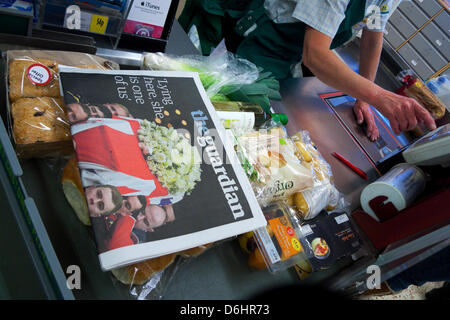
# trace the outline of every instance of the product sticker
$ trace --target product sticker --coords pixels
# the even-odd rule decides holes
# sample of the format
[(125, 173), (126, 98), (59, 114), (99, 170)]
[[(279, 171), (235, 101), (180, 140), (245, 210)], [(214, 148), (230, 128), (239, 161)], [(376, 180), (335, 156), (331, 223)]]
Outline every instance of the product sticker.
[(92, 16), (90, 25), (89, 30), (91, 32), (103, 34), (105, 34), (108, 23), (109, 18), (106, 16), (99, 15), (93, 14)]
[(221, 120), (223, 125), (225, 129), (239, 128), (245, 130), (253, 128), (255, 123), (255, 117), (254, 113), (250, 112), (239, 112), (219, 111), (215, 111)]
[(28, 78), (33, 84), (42, 86), (48, 84), (51, 80), (52, 75), (51, 74), (50, 70), (45, 66), (40, 64), (33, 64), (27, 69), (27, 73), (26, 73)]
[(298, 251), (297, 252), (301, 251), (302, 248), (300, 243), (297, 239), (293, 237), (292, 239), (291, 237), (291, 244), (294, 250)]
[(301, 225), (301, 230), (303, 234), (304, 238), (305, 237), (313, 233), (312, 229), (311, 229), (310, 225), (303, 225), (302, 227)]
[(342, 214), (342, 215), (335, 217), (335, 219), (337, 223), (338, 224), (339, 224), (349, 221), (349, 220), (346, 214)]
[(274, 264), (280, 261), (281, 259), (273, 243), (271, 238), (266, 229), (267, 228), (260, 228), (262, 229), (256, 231), (264, 247), (264, 250), (269, 259), (272, 264)]

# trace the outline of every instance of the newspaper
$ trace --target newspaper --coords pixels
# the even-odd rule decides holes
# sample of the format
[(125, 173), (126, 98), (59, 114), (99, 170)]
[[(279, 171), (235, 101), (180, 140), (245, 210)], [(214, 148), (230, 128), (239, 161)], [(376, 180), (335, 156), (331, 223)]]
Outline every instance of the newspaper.
[(101, 268), (105, 271), (175, 252), (224, 239), (265, 226), (266, 222), (252, 189), (241, 167), (231, 144), (226, 142), (225, 130), (202, 86), (197, 73), (131, 70), (109, 71), (83, 69), (61, 66), (60, 71), (61, 94), (64, 98), (71, 127), (71, 132), (98, 250)]

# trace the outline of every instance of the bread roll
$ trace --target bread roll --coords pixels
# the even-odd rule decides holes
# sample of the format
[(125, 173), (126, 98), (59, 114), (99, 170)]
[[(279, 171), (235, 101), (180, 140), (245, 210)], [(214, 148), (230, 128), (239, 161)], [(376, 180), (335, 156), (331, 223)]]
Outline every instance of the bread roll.
[(65, 106), (62, 98), (38, 97), (40, 98), (25, 98), (17, 100), (11, 105), (11, 114), (13, 121), (13, 131), (16, 144), (32, 144), (42, 142), (50, 142), (71, 141), (70, 127), (66, 115)]
[[(21, 98), (36, 97), (60, 97), (59, 77), (57, 71), (58, 65), (57, 61), (45, 59), (19, 58), (11, 61), (9, 68), (9, 92), (10, 102), (13, 102)], [(27, 73), (30, 66), (35, 64), (39, 64), (44, 66), (50, 71), (50, 79), (48, 83), (44, 85), (37, 85), (28, 78)]]
[(63, 170), (62, 177), (61, 179), (63, 191), (67, 200), (73, 209), (80, 221), (87, 226), (91, 226), (88, 209), (79, 171), (76, 158), (74, 154), (69, 160), (65, 166)]
[(163, 270), (173, 263), (177, 255), (177, 253), (170, 254), (151, 259), (121, 268), (115, 269), (112, 270), (112, 274), (122, 283), (128, 285), (142, 285), (147, 281), (155, 274)]
[(212, 245), (212, 243), (208, 243), (210, 244), (207, 244), (189, 249), (179, 252), (178, 254), (186, 258), (190, 258), (195, 257), (201, 254), (202, 253)]

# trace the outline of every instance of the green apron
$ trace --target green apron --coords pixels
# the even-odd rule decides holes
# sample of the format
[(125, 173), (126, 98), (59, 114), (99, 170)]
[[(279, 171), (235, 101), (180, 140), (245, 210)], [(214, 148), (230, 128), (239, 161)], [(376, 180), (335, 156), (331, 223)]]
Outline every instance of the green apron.
[[(192, 25), (196, 25), (200, 40), (202, 53), (208, 55), (213, 47), (217, 46), (220, 41), (225, 38), (227, 48), (238, 55), (273, 73), (277, 79), (283, 79), (291, 76), (291, 66), (301, 61), (304, 37), (306, 25), (302, 22), (290, 23), (275, 23), (266, 15), (264, 7), (264, 0), (188, 0), (184, 9), (178, 20), (183, 28), (188, 31)], [(330, 49), (334, 49), (351, 39), (353, 34), (352, 27), (363, 20), (365, 15), (365, 1), (357, 0), (350, 0), (345, 13), (345, 17), (332, 41)], [(251, 29), (246, 38), (243, 34)]]

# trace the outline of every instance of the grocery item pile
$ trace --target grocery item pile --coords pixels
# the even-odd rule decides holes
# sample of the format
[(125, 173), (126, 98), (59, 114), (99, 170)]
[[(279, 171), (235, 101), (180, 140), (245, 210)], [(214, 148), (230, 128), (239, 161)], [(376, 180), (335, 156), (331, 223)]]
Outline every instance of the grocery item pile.
[[(331, 233), (325, 236), (326, 240), (320, 237), (310, 242), (307, 237), (309, 233), (301, 228), (310, 221), (320, 220), (323, 225), (326, 217), (338, 214), (346, 216), (347, 203), (344, 197), (335, 187), (331, 167), (322, 156), (306, 131), (301, 131), (289, 136), (284, 126), (287, 122), (287, 115), (272, 113), (270, 100), (281, 100), (278, 82), (271, 74), (227, 52), (221, 44), (208, 57), (198, 56), (177, 56), (160, 53), (148, 53), (144, 55), (142, 69), (198, 72), (202, 83), (213, 105), (227, 132), (228, 137), (247, 176), (260, 205), (265, 213), (268, 224), (265, 228), (244, 234), (239, 237), (240, 246), (249, 254), (248, 266), (258, 269), (268, 269), (273, 272), (296, 266), (297, 270), (310, 270), (302, 273), (301, 277), (315, 270), (329, 267), (336, 259), (356, 251), (359, 247), (359, 241), (350, 224), (340, 224), (340, 228), (329, 225), (325, 228), (345, 234), (350, 232), (355, 240), (351, 249), (345, 251), (340, 242), (332, 240), (338, 237)], [(316, 259), (328, 261), (321, 264), (314, 263)], [(317, 229), (316, 232), (323, 234), (324, 230)]]
[[(248, 61), (239, 58), (226, 51), (223, 47), (218, 47), (209, 57), (195, 56), (174, 56), (161, 53), (148, 53), (144, 55), (142, 69), (197, 72), (204, 87), (226, 131), (268, 223), (266, 227), (241, 235), (238, 242), (249, 255), (248, 266), (274, 272), (295, 266), (309, 272), (328, 266), (315, 263), (314, 259), (322, 260), (329, 257), (335, 242), (318, 231), (322, 236), (310, 239), (308, 231), (303, 226), (309, 221), (338, 213), (344, 215), (347, 204), (343, 196), (335, 187), (331, 167), (322, 156), (306, 131), (300, 131), (289, 137), (284, 126), (287, 122), (287, 115), (271, 113), (270, 100), (281, 100), (278, 81), (271, 75)], [(61, 183), (67, 200), (82, 223), (87, 226), (92, 226), (72, 144), (69, 116), (60, 94), (58, 66), (63, 65), (91, 69), (118, 69), (118, 65), (95, 56), (72, 52), (30, 51), (8, 51), (7, 83), (9, 91), (8, 112), (11, 135), (19, 158), (64, 156), (72, 155), (63, 169)], [(189, 194), (200, 179), (200, 154), (191, 145), (188, 138), (178, 134), (176, 130), (144, 120), (138, 133), (138, 138), (143, 150), (147, 150), (147, 162), (151, 170), (172, 194)], [(112, 274), (123, 284), (142, 285), (156, 277), (174, 263), (178, 256), (188, 258), (198, 256), (213, 244), (206, 245), (148, 260), (122, 268), (113, 270)], [(83, 104), (82, 97), (74, 96), (74, 103)]]
[[(244, 234), (239, 237), (240, 246), (249, 254), (248, 265), (256, 269), (268, 269), (274, 273), (295, 266), (303, 265), (303, 270), (314, 271), (329, 267), (339, 258), (354, 252), (359, 248), (359, 240), (349, 224), (336, 227), (332, 226), (316, 230), (314, 239), (307, 238), (312, 232), (309, 223), (320, 224), (331, 216), (338, 215), (347, 221), (346, 211), (348, 204), (343, 196), (334, 185), (331, 168), (311, 140), (307, 131), (300, 131), (289, 137), (282, 125), (272, 120), (262, 128), (244, 131), (236, 129), (232, 133), (235, 149), (266, 217), (268, 225), (251, 233)], [(345, 251), (339, 241), (334, 241), (335, 236), (334, 232), (351, 232), (354, 241), (353, 247)], [(314, 260), (328, 258), (332, 249), (334, 251), (327, 264), (317, 264)], [(326, 234), (327, 230), (334, 230), (330, 234)]]

